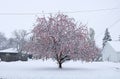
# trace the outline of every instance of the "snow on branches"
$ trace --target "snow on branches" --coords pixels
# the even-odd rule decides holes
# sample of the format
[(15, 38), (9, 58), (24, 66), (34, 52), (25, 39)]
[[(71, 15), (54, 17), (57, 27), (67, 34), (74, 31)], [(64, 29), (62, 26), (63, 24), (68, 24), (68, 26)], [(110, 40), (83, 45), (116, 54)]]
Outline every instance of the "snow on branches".
[(32, 41), (29, 44), (30, 52), (31, 52), (35, 55), (36, 55), (40, 58), (46, 59), (51, 58), (55, 60), (56, 60), (59, 65), (59, 68), (62, 68), (62, 63), (63, 63), (68, 60), (78, 60), (87, 61), (91, 61), (95, 58), (97, 51), (98, 51), (93, 42), (89, 42), (89, 37), (88, 30), (86, 26), (81, 24), (78, 26), (73, 18), (70, 18), (66, 15), (58, 13), (54, 16), (52, 16), (52, 15), (47, 18), (46, 17), (38, 18), (37, 20), (37, 24), (32, 31), (33, 33)]

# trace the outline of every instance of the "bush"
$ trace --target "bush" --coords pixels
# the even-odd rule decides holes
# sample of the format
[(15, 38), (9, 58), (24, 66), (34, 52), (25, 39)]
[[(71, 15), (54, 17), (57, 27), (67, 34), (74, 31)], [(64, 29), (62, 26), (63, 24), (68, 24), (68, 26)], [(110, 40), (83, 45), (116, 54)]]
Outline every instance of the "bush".
[(27, 61), (28, 60), (28, 56), (25, 54), (24, 53), (21, 57), (21, 61)]

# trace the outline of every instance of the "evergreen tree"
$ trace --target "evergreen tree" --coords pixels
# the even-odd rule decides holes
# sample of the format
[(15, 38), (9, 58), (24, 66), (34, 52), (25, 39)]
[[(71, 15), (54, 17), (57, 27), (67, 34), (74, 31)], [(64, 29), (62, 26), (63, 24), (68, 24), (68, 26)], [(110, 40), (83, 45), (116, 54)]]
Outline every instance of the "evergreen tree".
[(112, 41), (110, 34), (108, 30), (108, 28), (106, 28), (105, 35), (103, 39), (103, 49), (107, 41)]

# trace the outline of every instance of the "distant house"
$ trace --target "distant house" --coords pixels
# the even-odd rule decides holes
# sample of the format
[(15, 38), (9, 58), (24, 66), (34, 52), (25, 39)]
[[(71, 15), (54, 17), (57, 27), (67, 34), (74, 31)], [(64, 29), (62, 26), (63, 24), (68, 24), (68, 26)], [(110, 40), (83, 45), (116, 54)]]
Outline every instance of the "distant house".
[(17, 49), (12, 48), (8, 48), (10, 49), (0, 50), (0, 57), (1, 61), (19, 61), (17, 60), (27, 61), (27, 57), (28, 58), (27, 54), (19, 53), (18, 53)]
[(102, 57), (103, 61), (107, 61), (116, 62), (120, 62), (120, 41), (108, 41), (103, 49), (102, 53)]

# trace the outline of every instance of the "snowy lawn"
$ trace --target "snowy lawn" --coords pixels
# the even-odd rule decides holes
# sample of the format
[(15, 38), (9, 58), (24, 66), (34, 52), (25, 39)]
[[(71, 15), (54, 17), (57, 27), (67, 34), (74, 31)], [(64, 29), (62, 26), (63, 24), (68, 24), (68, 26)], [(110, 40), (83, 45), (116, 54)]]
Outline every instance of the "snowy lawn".
[(0, 79), (120, 79), (120, 63), (101, 62), (86, 63), (82, 63), (79, 61), (76, 62), (70, 61), (63, 64), (63, 69), (58, 69), (58, 67), (55, 62), (51, 61), (52, 60), (44, 61), (44, 62), (41, 60), (30, 60), (32, 61), (24, 62), (19, 61), (15, 62), (0, 62)]

